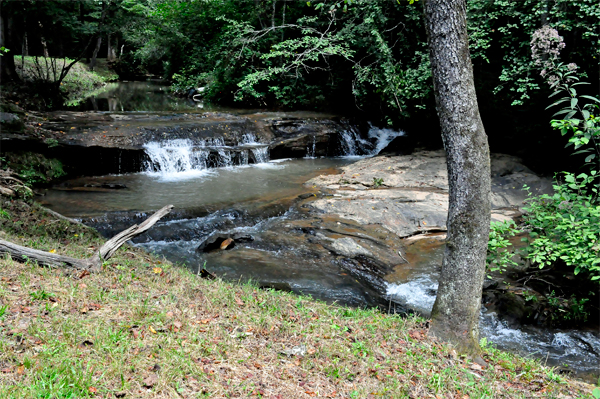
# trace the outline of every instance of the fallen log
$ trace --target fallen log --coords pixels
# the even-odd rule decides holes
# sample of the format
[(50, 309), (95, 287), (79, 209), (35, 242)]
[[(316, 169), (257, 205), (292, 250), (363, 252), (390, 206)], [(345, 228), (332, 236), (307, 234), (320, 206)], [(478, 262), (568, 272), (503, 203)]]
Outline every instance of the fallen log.
[(156, 222), (169, 213), (173, 209), (173, 205), (167, 205), (155, 213), (142, 223), (138, 225), (134, 225), (118, 234), (102, 245), (98, 251), (89, 259), (79, 259), (38, 250), (22, 246), (0, 239), (0, 254), (9, 254), (13, 259), (25, 262), (29, 260), (35, 261), (40, 265), (50, 267), (71, 267), (82, 270), (95, 271), (101, 270), (102, 263), (112, 257), (117, 250), (127, 241), (143, 233), (152, 227)]

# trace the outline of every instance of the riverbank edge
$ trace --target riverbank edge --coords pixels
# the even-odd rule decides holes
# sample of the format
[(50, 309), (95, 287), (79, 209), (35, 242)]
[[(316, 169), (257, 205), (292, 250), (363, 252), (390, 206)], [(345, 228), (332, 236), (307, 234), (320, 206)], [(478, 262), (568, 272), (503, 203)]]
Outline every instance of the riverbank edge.
[[(121, 250), (99, 273), (90, 275), (65, 269), (48, 269), (3, 258), (0, 262), (3, 271), (0, 284), (0, 396), (10, 398), (75, 396), (80, 397), (186, 397), (190, 396), (325, 397), (355, 398), (374, 397), (490, 397), (591, 397), (592, 386), (560, 375), (536, 361), (505, 353), (486, 346), (484, 357), (488, 365), (485, 369), (427, 337), (427, 321), (415, 317), (404, 318), (375, 311), (328, 305), (309, 298), (272, 290), (260, 290), (253, 284), (238, 285), (218, 280), (205, 280), (180, 267), (130, 246)], [(18, 201), (4, 201), (0, 217), (0, 236), (6, 240), (40, 249), (85, 258), (104, 241), (98, 234), (85, 227), (57, 219), (38, 206)]]

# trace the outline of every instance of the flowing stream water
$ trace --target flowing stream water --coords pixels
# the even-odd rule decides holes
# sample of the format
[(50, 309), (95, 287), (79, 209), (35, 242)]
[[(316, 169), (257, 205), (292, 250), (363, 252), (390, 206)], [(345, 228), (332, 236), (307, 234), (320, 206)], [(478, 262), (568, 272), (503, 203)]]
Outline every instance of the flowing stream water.
[[(311, 295), (325, 301), (357, 306), (371, 306), (373, 302), (364, 287), (334, 262), (325, 262), (313, 256), (302, 241), (280, 241), (281, 237), (272, 237), (277, 245), (265, 245), (263, 249), (239, 247), (234, 251), (202, 254), (195, 251), (203, 239), (216, 230), (225, 230), (258, 235), (276, 225), (284, 225), (305, 216), (290, 207), (294, 198), (311, 190), (302, 184), (314, 176), (336, 172), (336, 168), (354, 161), (357, 157), (376, 155), (403, 132), (371, 127), (366, 138), (356, 130), (348, 129), (340, 134), (341, 158), (315, 158), (315, 139), (308, 146), (305, 159), (269, 161), (268, 147), (250, 134), (244, 135), (234, 147), (227, 147), (221, 138), (194, 142), (184, 139), (146, 143), (144, 149), (149, 158), (144, 171), (138, 173), (80, 178), (71, 180), (47, 191), (43, 203), (66, 216), (82, 218), (108, 236), (132, 224), (132, 219), (145, 217), (146, 212), (157, 209), (168, 203), (185, 212), (160, 222), (151, 230), (136, 241), (137, 245), (194, 269), (205, 265), (219, 275), (230, 280), (251, 279), (263, 285)], [(583, 376), (597, 378), (600, 355), (600, 336), (594, 331), (562, 331), (529, 327), (510, 328), (494, 314), (483, 309), (481, 317), (481, 335), (501, 348), (544, 359), (551, 365), (560, 366), (566, 365)], [(443, 243), (422, 241), (407, 246), (408, 263), (388, 276), (388, 296), (412, 309), (426, 315), (430, 312), (436, 293)], [(168, 101), (161, 86), (136, 85), (138, 89), (156, 93), (162, 111), (182, 106), (193, 107), (199, 105), (174, 99)], [(143, 100), (141, 104), (122, 108), (136, 111), (147, 106)], [(122, 96), (118, 101), (127, 103), (126, 92), (118, 89)]]

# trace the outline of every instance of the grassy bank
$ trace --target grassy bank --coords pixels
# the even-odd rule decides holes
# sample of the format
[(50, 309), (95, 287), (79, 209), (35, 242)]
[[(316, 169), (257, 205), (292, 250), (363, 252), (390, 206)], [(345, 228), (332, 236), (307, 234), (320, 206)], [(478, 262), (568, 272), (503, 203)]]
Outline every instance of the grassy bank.
[[(23, 264), (5, 258), (0, 261), (0, 397), (5, 398), (171, 398), (227, 397), (301, 398), (305, 397), (356, 398), (382, 397), (447, 398), (591, 397), (591, 386), (561, 377), (539, 363), (485, 347), (484, 359), (489, 363), (485, 369), (457, 355), (452, 349), (428, 339), (425, 320), (384, 315), (375, 311), (332, 306), (303, 297), (271, 290), (263, 291), (250, 284), (241, 285), (202, 279), (187, 270), (133, 248), (123, 248), (96, 274), (41, 268), (34, 264)], [(0, 238), (44, 250), (86, 258), (103, 242), (93, 230), (54, 219), (38, 207), (16, 202), (5, 202), (0, 213)]]
[[(74, 105), (87, 96), (89, 92), (96, 90), (107, 82), (118, 80), (118, 75), (109, 69), (106, 59), (98, 59), (97, 64), (94, 71), (90, 71), (88, 66), (84, 62), (80, 61), (73, 65), (64, 79), (61, 85), (61, 90), (67, 97), (70, 105)], [(64, 59), (47, 59), (43, 57), (15, 56), (15, 63), (17, 72), (22, 79), (27, 82), (33, 82), (37, 80), (56, 81), (60, 75), (63, 62), (67, 65), (73, 61), (68, 58)], [(57, 67), (52, 67), (53, 62)]]

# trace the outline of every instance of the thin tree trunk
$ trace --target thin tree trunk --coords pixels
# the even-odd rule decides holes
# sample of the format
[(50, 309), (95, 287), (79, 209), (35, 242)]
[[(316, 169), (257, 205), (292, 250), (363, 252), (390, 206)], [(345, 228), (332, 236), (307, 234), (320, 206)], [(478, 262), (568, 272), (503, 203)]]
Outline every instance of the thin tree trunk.
[(90, 71), (94, 71), (95, 65), (96, 67), (97, 55), (100, 49), (102, 41), (102, 37), (100, 36), (98, 36), (96, 46), (93, 52), (89, 67)]
[(111, 39), (111, 35), (109, 32), (107, 39), (107, 61), (112, 61), (116, 59), (115, 47), (112, 46)]
[[(281, 25), (283, 26), (285, 25), (286, 7), (286, 1), (288, 0), (283, 0), (282, 18), (282, 22)], [(281, 29), (281, 40), (283, 43), (284, 37), (284, 29)]]
[(28, 40), (27, 31), (24, 32), (22, 47), (22, 56), (24, 57), (29, 55), (28, 46)]
[(486, 134), (480, 117), (474, 85), (472, 64), (469, 51), (466, 21), (466, 0), (425, 0), (424, 7), (437, 111), (440, 121), (442, 136), (447, 156), (449, 191), (448, 234), (436, 300), (432, 312), (431, 334), (455, 345), (461, 352), (473, 355), (479, 355), (479, 316), (481, 305), (481, 297), (490, 224), (490, 204), (491, 182), (489, 148)]
[[(97, 56), (101, 46), (102, 42), (102, 37), (101, 33), (99, 33), (97, 39), (96, 47), (95, 48), (93, 52), (92, 58), (90, 62), (89, 67), (90, 71), (93, 71), (96, 65)], [(110, 5), (110, 1), (109, 0), (109, 4), (107, 4), (103, 2), (102, 5), (102, 11), (101, 18), (99, 24), (99, 29), (100, 31), (103, 26), (107, 11)]]
[(40, 41), (43, 49), (43, 53), (44, 57), (48, 58), (49, 57), (49, 53), (46, 40), (43, 34), (43, 26), (41, 22), (42, 21), (38, 21), (38, 24), (42, 33), (40, 33)]
[(259, 22), (261, 26), (261, 29), (265, 29), (265, 26), (261, 18), (260, 0), (254, 0), (256, 9)]
[(277, 0), (273, 0), (273, 8), (271, 22), (272, 22), (271, 27), (274, 28), (275, 26), (275, 22), (276, 4)]
[(16, 71), (16, 68), (14, 60), (14, 48), (12, 26), (12, 21), (9, 17), (8, 19), (4, 13), (0, 15), (0, 47), (6, 47), (9, 51), (0, 57), (0, 82), (6, 83), (4, 82), (13, 81), (20, 82), (21, 80)]

